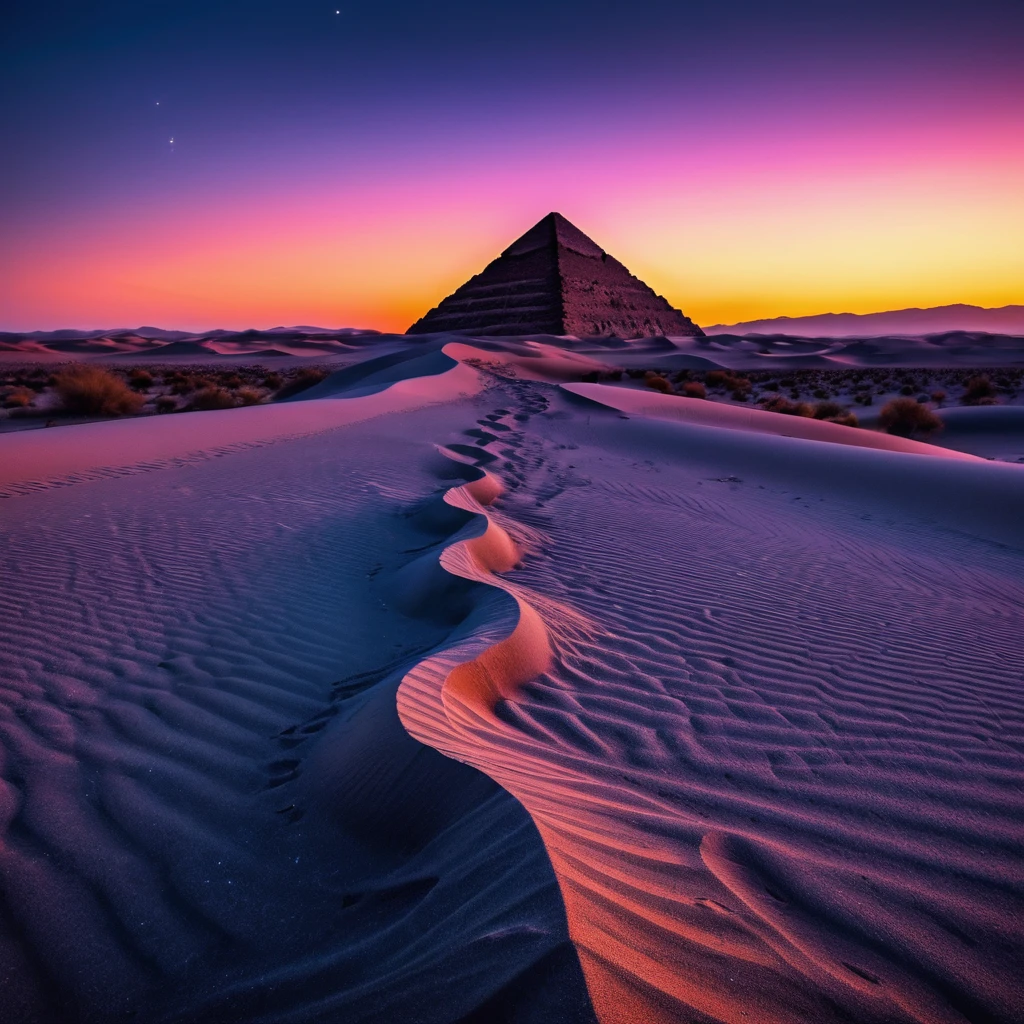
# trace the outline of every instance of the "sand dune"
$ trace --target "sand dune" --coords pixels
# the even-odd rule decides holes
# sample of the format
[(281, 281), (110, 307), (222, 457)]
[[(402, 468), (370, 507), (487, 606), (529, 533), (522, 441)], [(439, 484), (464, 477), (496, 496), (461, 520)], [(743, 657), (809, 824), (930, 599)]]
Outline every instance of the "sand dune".
[[(599, 1020), (699, 1020), (949, 1020), (1012, 1019), (1019, 995), (1010, 979), (1013, 948), (1020, 951), (1021, 865), (1013, 843), (1019, 837), (1020, 707), (1015, 698), (1021, 663), (1015, 640), (1021, 594), (1016, 555), (919, 517), (876, 525), (878, 498), (834, 507), (828, 472), (798, 494), (780, 493), (769, 460), (750, 479), (704, 477), (708, 464), (731, 466), (735, 452), (704, 435), (699, 468), (686, 464), (695, 447), (669, 429), (605, 422), (595, 430), (563, 418), (546, 422), (545, 438), (505, 432), (493, 446), (519, 484), (501, 506), (546, 536), (545, 555), (499, 583), (519, 605), (518, 625), (471, 662), (419, 665), (399, 689), (399, 713), (414, 735), (488, 772), (526, 805), (551, 852)], [(1024, 541), (1024, 478), (1011, 468), (953, 462), (995, 477), (1013, 506), (1016, 548)], [(461, 540), (444, 564), (466, 579), (486, 575), (488, 564)], [(851, 451), (862, 495), (882, 492), (889, 476), (873, 480), (875, 452)], [(910, 461), (907, 484), (934, 501), (940, 488), (971, 481), (938, 480)]]
[(614, 409), (636, 415), (686, 422), (696, 425), (744, 431), (919, 455), (963, 459), (966, 454), (914, 440), (802, 417), (788, 416), (757, 409), (741, 408), (647, 391), (628, 390), (600, 384), (577, 383), (563, 385), (569, 392)]
[(375, 349), (296, 400), (270, 406), (0, 436), (3, 698), (0, 702), (0, 1011), (14, 1021), (490, 1022), (1015, 1022), (1024, 1003), (1017, 967), (1024, 952), (1024, 717), (1020, 636), (1024, 603), (1024, 470), (860, 430), (603, 385), (558, 385), (603, 350), (579, 341), (424, 339), (411, 348)]

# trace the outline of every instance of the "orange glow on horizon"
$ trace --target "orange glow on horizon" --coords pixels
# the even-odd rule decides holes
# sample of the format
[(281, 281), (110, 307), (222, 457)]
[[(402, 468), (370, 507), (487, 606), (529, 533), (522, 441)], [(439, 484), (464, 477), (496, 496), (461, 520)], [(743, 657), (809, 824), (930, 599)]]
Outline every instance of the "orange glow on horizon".
[[(197, 191), (76, 211), (9, 231), (0, 258), (0, 329), (162, 326), (188, 329), (264, 327), (295, 324), (403, 331), (547, 212), (556, 208), (695, 321), (704, 325), (779, 316), (931, 306), (959, 302), (991, 307), (1024, 302), (1024, 130), (1018, 113), (957, 131), (942, 123), (930, 133), (803, 139), (751, 148), (746, 135), (712, 151), (639, 161), (616, 157), (583, 169), (568, 157), (539, 166), (525, 158), (350, 182), (342, 189), (326, 177), (282, 186), (279, 180), (206, 184)], [(974, 142), (973, 148), (951, 144), (952, 135)]]

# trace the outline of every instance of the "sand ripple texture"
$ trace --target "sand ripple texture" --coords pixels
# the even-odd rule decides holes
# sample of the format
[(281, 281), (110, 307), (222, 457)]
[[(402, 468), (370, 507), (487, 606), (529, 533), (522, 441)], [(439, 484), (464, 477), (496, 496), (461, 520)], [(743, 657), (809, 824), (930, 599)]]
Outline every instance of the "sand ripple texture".
[[(203, 459), (165, 461), (167, 436), (160, 434), (156, 461), (143, 461), (124, 474), (91, 473), (0, 500), (0, 1018), (5, 1022), (227, 1022), (490, 1021), (497, 1006), (518, 1021), (593, 1020), (554, 875), (537, 831), (523, 809), (490, 779), (413, 741), (397, 722), (394, 689), (409, 668), (446, 641), (451, 625), (404, 614), (392, 583), (433, 535), (418, 528), (411, 508), (439, 487), (430, 438), (449, 432), (447, 405), (289, 439), (258, 423), (262, 442)], [(119, 432), (145, 430), (145, 424), (104, 425), (124, 454), (141, 450)], [(187, 443), (193, 445), (208, 414), (194, 414)]]
[(602, 1022), (1013, 1022), (1024, 1014), (1019, 968), (1024, 959), (1024, 655), (1021, 648), (1024, 600), (1024, 476), (1015, 468), (644, 420), (526, 383), (507, 382), (505, 404), (469, 431), (479, 452), (460, 447), (489, 477), (449, 492), (450, 504), (475, 509), (487, 522), (449, 548), (443, 564), (459, 578), (492, 582), (512, 616), (507, 627), (419, 664), (399, 689), (399, 712), (410, 733), (489, 774), (528, 808), (552, 857), (595, 1009)]

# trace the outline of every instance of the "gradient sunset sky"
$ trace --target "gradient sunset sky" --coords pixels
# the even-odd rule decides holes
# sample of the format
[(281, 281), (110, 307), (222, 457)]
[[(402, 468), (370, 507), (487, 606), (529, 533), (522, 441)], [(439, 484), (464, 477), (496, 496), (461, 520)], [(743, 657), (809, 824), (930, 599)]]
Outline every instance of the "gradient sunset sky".
[(515, 3), (269, 0), (239, 3), (144, 0), (92, 3), (15, 1), (0, 41), (3, 147), (0, 165), (0, 330), (152, 326), (192, 329), (310, 324), (402, 330), (542, 216), (557, 209), (699, 323), (964, 302), (993, 306), (1024, 302), (1024, 7), (1021, 0), (898, 2), (628, 2), (525, 0)]

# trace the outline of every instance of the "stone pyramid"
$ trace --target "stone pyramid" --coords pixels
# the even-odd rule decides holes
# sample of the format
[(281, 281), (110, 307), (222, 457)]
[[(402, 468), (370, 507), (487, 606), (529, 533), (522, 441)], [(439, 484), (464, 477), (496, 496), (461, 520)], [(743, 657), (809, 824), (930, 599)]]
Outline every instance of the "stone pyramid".
[(556, 335), (637, 337), (659, 335), (703, 336), (703, 331), (558, 213), (550, 213), (517, 240), (486, 267), (409, 328), (408, 334), (460, 331), (483, 335), (552, 334)]

